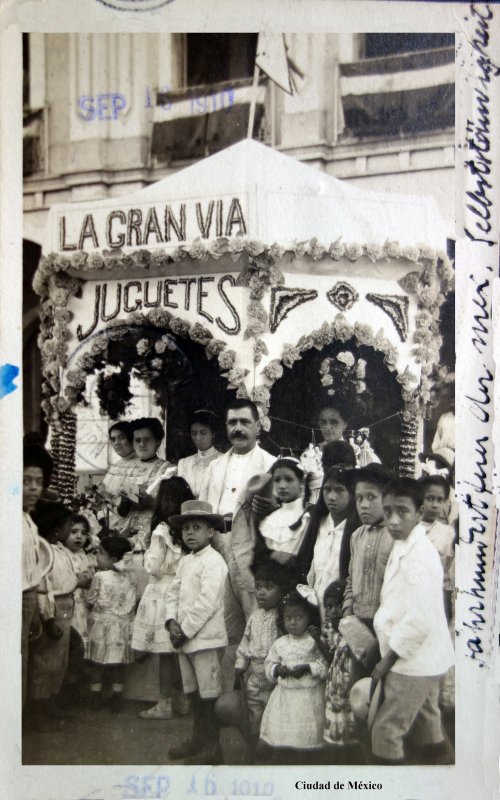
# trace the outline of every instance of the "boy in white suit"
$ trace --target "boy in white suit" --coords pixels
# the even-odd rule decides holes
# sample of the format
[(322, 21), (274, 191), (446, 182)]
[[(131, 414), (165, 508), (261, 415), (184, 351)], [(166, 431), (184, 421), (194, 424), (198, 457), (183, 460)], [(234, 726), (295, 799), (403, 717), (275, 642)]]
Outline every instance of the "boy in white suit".
[(401, 478), (388, 483), (383, 489), (383, 508), (386, 527), (395, 542), (386, 567), (379, 608), (375, 614), (374, 623), (382, 657), (372, 673), (373, 682), (383, 681), (384, 699), (376, 715), (372, 729), (372, 749), (376, 762), (382, 764), (405, 764), (404, 741), (409, 732), (418, 742), (423, 763), (435, 763), (439, 759), (449, 758), (451, 748), (443, 733), (438, 702), (440, 678), (454, 662), (454, 652), (446, 619), (443, 598), (443, 570), (437, 550), (429, 540), (421, 522), (423, 497), (421, 484), (411, 478)]
[(211, 504), (201, 501), (193, 500), (184, 502), (181, 507), (181, 514), (169, 518), (169, 525), (182, 530), (182, 538), (191, 553), (180, 561), (176, 576), (167, 595), (166, 624), (174, 647), (180, 649), (179, 660), (184, 692), (192, 697), (193, 717), (193, 729), (191, 739), (170, 750), (169, 754), (172, 759), (188, 759), (185, 763), (200, 764), (205, 763), (214, 764), (221, 763), (222, 755), (219, 740), (219, 726), (214, 709), (216, 699), (222, 692), (222, 673), (220, 664), (227, 639), (224, 617), (224, 588), (228, 569), (222, 556), (213, 549), (210, 542), (216, 530), (223, 531), (223, 517), (213, 514)]

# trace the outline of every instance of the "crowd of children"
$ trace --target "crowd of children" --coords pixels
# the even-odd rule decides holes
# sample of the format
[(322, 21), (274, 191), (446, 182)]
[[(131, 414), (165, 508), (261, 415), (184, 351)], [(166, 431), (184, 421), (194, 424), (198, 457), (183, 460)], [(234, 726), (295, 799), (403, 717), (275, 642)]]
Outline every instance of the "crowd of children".
[[(82, 685), (88, 685), (84, 700), (95, 710), (107, 704), (112, 712), (121, 712), (127, 665), (142, 653), (159, 654), (159, 701), (140, 715), (146, 719), (174, 720), (174, 712), (193, 714), (192, 736), (171, 749), (168, 758), (194, 764), (223, 762), (219, 727), (228, 723), (241, 730), (253, 763), (434, 763), (451, 763), (454, 753), (443, 726), (443, 715), (453, 707), (453, 578), (455, 531), (446, 518), (451, 485), (440, 473), (419, 479), (395, 478), (392, 470), (377, 462), (356, 469), (345, 442), (333, 442), (324, 447), (321, 486), (316, 503), (310, 504), (309, 476), (303, 461), (290, 456), (277, 459), (269, 471), (274, 505), (254, 520), (255, 537), (252, 566), (255, 593), (234, 663), (234, 687), (224, 686), (222, 662), (228, 640), (223, 607), (229, 571), (223, 555), (212, 546), (214, 534), (226, 535), (225, 519), (196, 495), (185, 478), (174, 474), (157, 481), (149, 544), (143, 562), (150, 579), (141, 598), (130, 564), (132, 546), (127, 536), (105, 530), (92, 551), (88, 517), (40, 497), (50, 478), (48, 456), (42, 448), (25, 446), (23, 506), (23, 694), (26, 725), (37, 730), (56, 730), (64, 713), (64, 692), (82, 700)], [(343, 444), (342, 456), (329, 461), (329, 447)]]

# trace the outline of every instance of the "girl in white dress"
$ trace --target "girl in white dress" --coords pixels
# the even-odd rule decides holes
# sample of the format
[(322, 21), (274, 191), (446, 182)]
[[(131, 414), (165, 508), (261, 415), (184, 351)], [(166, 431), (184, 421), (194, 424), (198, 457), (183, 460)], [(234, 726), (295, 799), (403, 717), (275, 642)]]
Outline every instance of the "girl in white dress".
[(90, 540), (90, 524), (85, 516), (79, 514), (72, 516), (70, 532), (65, 544), (69, 554), (75, 572), (80, 581), (78, 586), (74, 593), (74, 599), (75, 603), (71, 626), (79, 635), (85, 648), (87, 644), (88, 612), (86, 601), (86, 591), (90, 586), (95, 570), (93, 559), (84, 549)]
[[(272, 748), (294, 749), (296, 763), (302, 763), (297, 750), (311, 750), (322, 746), (325, 715), (325, 682), (328, 672), (328, 665), (315, 640), (308, 631), (309, 625), (319, 627), (320, 621), (316, 595), (310, 587), (299, 585), (296, 590), (286, 595), (281, 606), (282, 622), (286, 634), (274, 641), (265, 662), (265, 672), (269, 681), (275, 685), (263, 715), (260, 736), (262, 741)], [(274, 751), (273, 760), (279, 759), (279, 752)]]
[(91, 675), (91, 706), (95, 711), (103, 705), (102, 691), (104, 678), (108, 677), (112, 685), (110, 707), (113, 712), (120, 712), (123, 707), (123, 691), (125, 675), (125, 665), (131, 662), (130, 643), (131, 630), (136, 602), (137, 592), (135, 584), (125, 569), (124, 556), (132, 550), (128, 540), (121, 536), (107, 536), (102, 539), (97, 559), (97, 571), (87, 592), (86, 601), (90, 609), (88, 633), (88, 658), (92, 662)]
[(309, 540), (309, 507), (308, 503), (309, 489), (309, 477), (304, 472), (302, 465), (296, 458), (286, 456), (275, 461), (270, 470), (273, 482), (273, 496), (281, 504), (277, 509), (260, 521), (257, 529), (252, 569), (255, 574), (261, 565), (271, 560), (284, 566), (289, 575), (289, 586), (294, 586), (298, 583), (305, 583), (310, 566), (312, 551)]
[(144, 558), (144, 567), (150, 577), (139, 605), (133, 627), (132, 648), (147, 653), (159, 653), (160, 696), (156, 705), (139, 713), (140, 717), (148, 719), (171, 719), (173, 715), (172, 696), (174, 681), (177, 671), (177, 658), (168, 632), (165, 628), (166, 610), (166, 596), (176, 574), (178, 565), (184, 553), (188, 552), (177, 533), (167, 525), (167, 521), (169, 517), (179, 514), (182, 503), (193, 499), (193, 494), (185, 480), (179, 477), (172, 477), (161, 482), (158, 491), (156, 505), (151, 524), (151, 542)]

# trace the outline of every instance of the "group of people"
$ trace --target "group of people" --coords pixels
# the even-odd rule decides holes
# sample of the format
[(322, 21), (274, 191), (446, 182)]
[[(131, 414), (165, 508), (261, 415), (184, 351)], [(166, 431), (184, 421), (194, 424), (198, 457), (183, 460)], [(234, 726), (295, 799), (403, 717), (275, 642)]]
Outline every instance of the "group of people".
[[(428, 470), (421, 479), (398, 478), (391, 466), (373, 463), (357, 468), (353, 448), (343, 439), (348, 417), (342, 405), (330, 403), (320, 410), (319, 425), (323, 436), (319, 492), (310, 494), (319, 473), (310, 474), (308, 457), (272, 456), (258, 444), (258, 410), (252, 401), (243, 398), (228, 404), (225, 422), (230, 449), (222, 455), (214, 448), (215, 415), (205, 410), (194, 413), (190, 429), (196, 453), (171, 466), (156, 455), (164, 435), (160, 421), (146, 418), (112, 425), (109, 438), (119, 458), (103, 479), (103, 489), (115, 502), (100, 532), (97, 552), (89, 551), (90, 527), (88, 516), (41, 497), (50, 480), (50, 457), (41, 447), (25, 446), (23, 501), (23, 703), (26, 698), (26, 724), (41, 730), (57, 728), (61, 693), (69, 684), (72, 698), (81, 695), (82, 674), (87, 675), (88, 689), (82, 700), (95, 709), (108, 705), (115, 712), (122, 710), (127, 664), (146, 653), (159, 654), (159, 702), (139, 714), (146, 719), (174, 720), (174, 713), (192, 713), (192, 736), (169, 751), (169, 759), (195, 764), (224, 762), (219, 733), (223, 724), (238, 728), (246, 742), (250, 759), (257, 763), (302, 762), (326, 757), (330, 763), (362, 762), (386, 764), (451, 763), (454, 751), (443, 726), (443, 714), (453, 709), (453, 577), (456, 534), (450, 502), (450, 483), (440, 470)], [(138, 581), (137, 558), (148, 581)]]

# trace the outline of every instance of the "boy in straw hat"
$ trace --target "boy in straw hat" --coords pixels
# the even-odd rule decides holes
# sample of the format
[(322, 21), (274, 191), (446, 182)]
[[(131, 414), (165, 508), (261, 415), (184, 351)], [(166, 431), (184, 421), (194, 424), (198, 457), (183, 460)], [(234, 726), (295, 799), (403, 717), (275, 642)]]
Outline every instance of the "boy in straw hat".
[(191, 552), (180, 561), (176, 576), (166, 597), (166, 626), (174, 647), (180, 650), (179, 659), (184, 691), (192, 697), (193, 717), (193, 729), (191, 739), (170, 750), (169, 754), (172, 759), (187, 759), (186, 763), (197, 764), (207, 763), (216, 764), (223, 760), (219, 740), (219, 725), (214, 707), (217, 698), (222, 692), (222, 673), (220, 663), (227, 640), (224, 618), (224, 591), (227, 569), (224, 558), (211, 547), (211, 540), (215, 532), (224, 530), (223, 516), (212, 513), (212, 506), (206, 502), (191, 499), (181, 505), (181, 514), (169, 518), (168, 522), (174, 528), (181, 529), (183, 542)]

